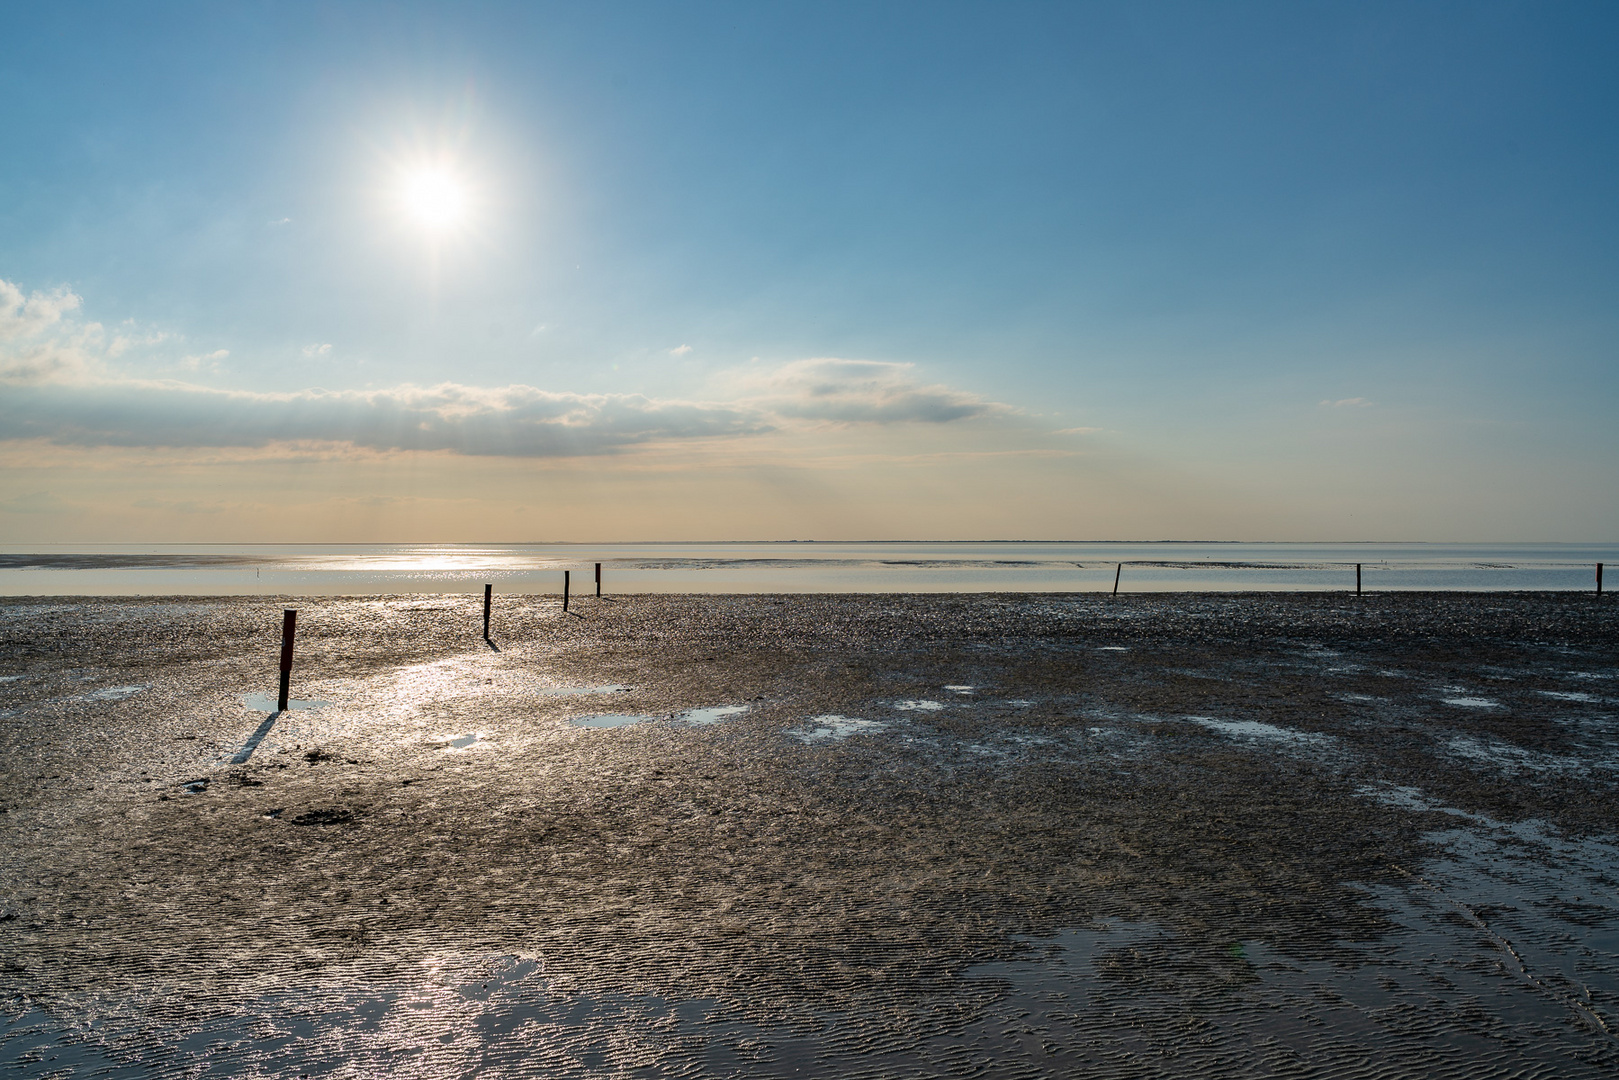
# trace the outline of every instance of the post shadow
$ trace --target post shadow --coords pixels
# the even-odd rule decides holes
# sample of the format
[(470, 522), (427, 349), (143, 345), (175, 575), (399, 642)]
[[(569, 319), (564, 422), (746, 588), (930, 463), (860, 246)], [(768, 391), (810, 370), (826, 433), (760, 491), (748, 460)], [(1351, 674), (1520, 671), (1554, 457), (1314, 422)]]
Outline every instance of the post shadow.
[(230, 760), (230, 764), (239, 765), (247, 761), (260, 743), (266, 737), (277, 720), (285, 710), (279, 709), (270, 714), (247, 740), (242, 747)]

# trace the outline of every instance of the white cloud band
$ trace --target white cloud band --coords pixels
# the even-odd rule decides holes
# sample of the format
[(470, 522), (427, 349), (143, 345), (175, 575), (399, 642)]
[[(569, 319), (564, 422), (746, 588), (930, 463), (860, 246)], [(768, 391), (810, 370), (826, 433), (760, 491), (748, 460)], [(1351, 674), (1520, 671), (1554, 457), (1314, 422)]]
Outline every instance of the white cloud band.
[(287, 395), (223, 391), (176, 383), (105, 382), (90, 384), (47, 384), (8, 387), (0, 403), (0, 439), (39, 438), (71, 445), (143, 447), (254, 447), (286, 442), (338, 442), (376, 450), (438, 450), (463, 454), (532, 457), (590, 455), (651, 441), (742, 435), (766, 429), (762, 418), (748, 410), (684, 402), (656, 401), (637, 395), (586, 395), (548, 392), (520, 385), (489, 389), (447, 383), (432, 387), (403, 386), (377, 391), (304, 391)]
[[(918, 381), (910, 364), (834, 359), (801, 360), (762, 373), (754, 369), (728, 379), (733, 391), (720, 401), (660, 400), (637, 394), (585, 394), (549, 391), (521, 384), (490, 388), (444, 382), (434, 386), (401, 385), (385, 389), (275, 393), (223, 390), (180, 381), (139, 379), (117, 374), (106, 362), (117, 354), (98, 325), (73, 322), (80, 299), (67, 291), (28, 295), (0, 280), (0, 439), (40, 439), (64, 445), (133, 447), (252, 448), (281, 443), (339, 443), (380, 451), (411, 450), (520, 457), (558, 457), (601, 454), (652, 442), (739, 437), (808, 422), (842, 424), (947, 423), (1010, 410), (962, 391)], [(221, 350), (180, 367), (194, 369), (229, 354)]]
[(923, 385), (915, 379), (912, 364), (821, 358), (791, 362), (754, 381), (757, 389), (754, 401), (778, 416), (849, 423), (946, 422), (968, 419), (1008, 409), (965, 392), (940, 385)]

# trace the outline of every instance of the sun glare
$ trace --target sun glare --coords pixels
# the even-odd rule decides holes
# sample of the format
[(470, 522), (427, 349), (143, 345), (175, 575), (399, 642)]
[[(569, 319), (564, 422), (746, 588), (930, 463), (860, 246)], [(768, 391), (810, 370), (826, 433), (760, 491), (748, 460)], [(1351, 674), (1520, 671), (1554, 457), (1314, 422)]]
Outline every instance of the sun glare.
[(467, 217), (469, 200), (466, 185), (451, 171), (442, 167), (423, 167), (406, 173), (401, 181), (400, 198), (405, 212), (418, 224), (434, 232), (446, 231), (463, 223)]

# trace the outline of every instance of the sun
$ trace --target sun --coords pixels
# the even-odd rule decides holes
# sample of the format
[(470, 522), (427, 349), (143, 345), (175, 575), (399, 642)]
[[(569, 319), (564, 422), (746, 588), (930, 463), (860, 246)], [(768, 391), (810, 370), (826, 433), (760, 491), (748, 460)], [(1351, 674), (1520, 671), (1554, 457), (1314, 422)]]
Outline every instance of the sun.
[(456, 228), (466, 221), (470, 207), (469, 191), (465, 182), (449, 168), (438, 165), (411, 168), (402, 175), (399, 188), (399, 201), (407, 216), (428, 231), (440, 233)]

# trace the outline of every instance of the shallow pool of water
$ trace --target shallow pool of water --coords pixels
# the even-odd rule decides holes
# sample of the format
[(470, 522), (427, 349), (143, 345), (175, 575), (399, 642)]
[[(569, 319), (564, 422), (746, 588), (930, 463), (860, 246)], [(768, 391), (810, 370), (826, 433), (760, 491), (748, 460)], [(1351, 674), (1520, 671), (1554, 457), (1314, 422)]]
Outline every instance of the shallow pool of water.
[(713, 724), (749, 711), (747, 705), (727, 705), (692, 709), (679, 714), (679, 719), (687, 723), (700, 726)]
[(572, 726), (586, 728), (607, 728), (625, 726), (656, 720), (656, 716), (640, 714), (601, 714), (587, 716), (571, 717), (568, 721)]
[[(276, 697), (265, 693), (248, 693), (240, 696), (246, 708), (255, 711), (273, 713), (278, 711), (278, 702)], [(329, 706), (331, 702), (323, 700), (310, 700), (288, 699), (288, 711), (304, 711)]]
[(873, 734), (885, 730), (888, 726), (885, 722), (848, 717), (837, 714), (826, 714), (811, 718), (805, 725), (786, 731), (787, 735), (806, 744), (841, 741), (858, 734)]

